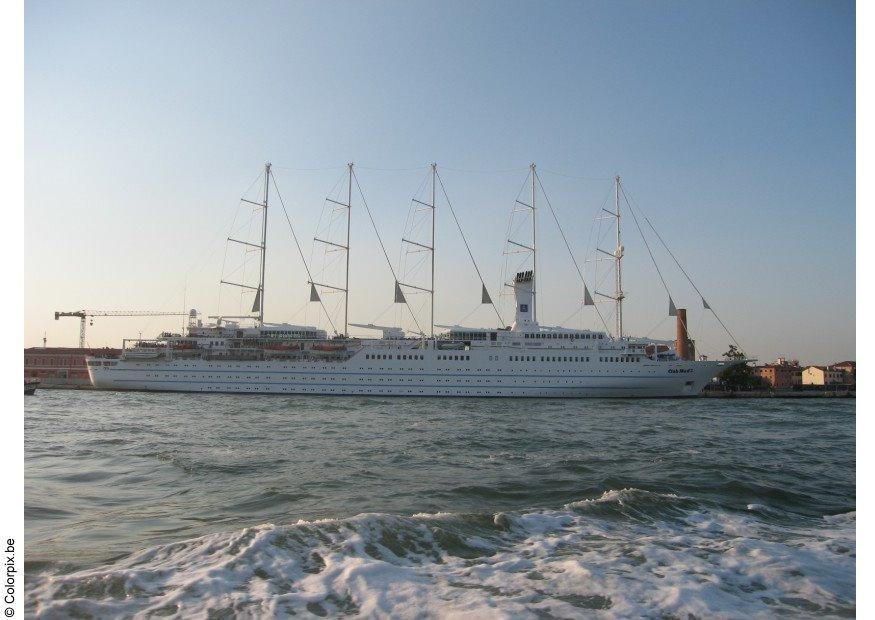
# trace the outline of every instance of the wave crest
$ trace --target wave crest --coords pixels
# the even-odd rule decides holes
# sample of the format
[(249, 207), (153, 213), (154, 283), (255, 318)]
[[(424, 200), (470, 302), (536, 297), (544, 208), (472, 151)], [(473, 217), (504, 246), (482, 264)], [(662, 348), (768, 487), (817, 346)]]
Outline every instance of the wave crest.
[(807, 613), (854, 613), (855, 518), (824, 518), (818, 527), (792, 529), (756, 520), (753, 516), (709, 509), (688, 498), (633, 489), (622, 489), (571, 503), (559, 510), (471, 514), (421, 514), (408, 517), (376, 513), (278, 526), (269, 524), (149, 548), (106, 566), (64, 574), (42, 572), (29, 577), (28, 612), (39, 617), (90, 615), (96, 617), (163, 614), (204, 616), (220, 612), (249, 617), (301, 614), (411, 617), (458, 614), (489, 617), (546, 615), (573, 616), (607, 610), (616, 615), (769, 615), (786, 611)]

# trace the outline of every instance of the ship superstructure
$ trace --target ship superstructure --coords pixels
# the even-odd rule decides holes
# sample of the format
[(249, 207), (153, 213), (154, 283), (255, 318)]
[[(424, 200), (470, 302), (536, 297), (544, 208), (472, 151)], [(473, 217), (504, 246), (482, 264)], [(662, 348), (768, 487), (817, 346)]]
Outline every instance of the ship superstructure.
[[(532, 269), (516, 272), (507, 284), (512, 290), (516, 313), (512, 325), (498, 328), (434, 325), (434, 257), (433, 218), (431, 244), (407, 241), (431, 252), (431, 288), (395, 281), (395, 303), (406, 303), (404, 289), (409, 286), (431, 295), (431, 331), (409, 335), (401, 327), (348, 323), (349, 228), (345, 245), (335, 244), (346, 252), (347, 275), (343, 288), (315, 282), (307, 266), (312, 301), (320, 301), (318, 286), (344, 292), (344, 332), (332, 335), (316, 326), (264, 322), (264, 282), (268, 197), (272, 173), (266, 165), (264, 199), (260, 205), (264, 210), (261, 244), (246, 243), (260, 252), (260, 272), (257, 286), (227, 283), (255, 290), (251, 315), (208, 317), (213, 321), (204, 323), (193, 309), (184, 333), (162, 333), (157, 339), (125, 339), (119, 359), (91, 357), (86, 361), (94, 387), (105, 389), (243, 393), (486, 397), (671, 397), (696, 395), (726, 364), (739, 363), (739, 359), (716, 360), (694, 359), (684, 323), (678, 323), (680, 343), (623, 335), (620, 224), (618, 177), (615, 210), (617, 232), (615, 292), (608, 294), (597, 293), (615, 302), (616, 332), (544, 326), (537, 321), (537, 275), (535, 213), (536, 169), (532, 166), (532, 203), (517, 201), (532, 210), (532, 243), (509, 242), (532, 253)], [(433, 165), (431, 203), (422, 202), (434, 218), (437, 171)], [(358, 338), (347, 335), (349, 326), (374, 331), (374, 337)], [(352, 202), (353, 170), (350, 164), (348, 201), (341, 206), (349, 211)], [(583, 281), (584, 304), (595, 305), (589, 290)], [(483, 282), (483, 304), (493, 300)]]

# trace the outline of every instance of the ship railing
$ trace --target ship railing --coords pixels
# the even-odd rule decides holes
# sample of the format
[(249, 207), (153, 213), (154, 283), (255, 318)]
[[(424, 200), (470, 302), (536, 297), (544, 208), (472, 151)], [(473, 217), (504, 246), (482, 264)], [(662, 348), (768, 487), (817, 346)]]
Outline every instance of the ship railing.
[(419, 339), (394, 339), (390, 340), (378, 340), (370, 341), (366, 344), (361, 344), (359, 348), (394, 350), (422, 350), (429, 347), (422, 345), (423, 341)]
[(121, 357), (124, 359), (129, 358), (133, 359), (140, 358), (144, 359), (157, 357), (167, 350), (167, 344), (157, 339), (146, 339), (139, 338), (135, 339), (123, 339), (122, 346)]
[(124, 339), (122, 342), (122, 350), (127, 351), (135, 349), (164, 349), (168, 346), (163, 340), (157, 339), (150, 339), (138, 338), (136, 339)]

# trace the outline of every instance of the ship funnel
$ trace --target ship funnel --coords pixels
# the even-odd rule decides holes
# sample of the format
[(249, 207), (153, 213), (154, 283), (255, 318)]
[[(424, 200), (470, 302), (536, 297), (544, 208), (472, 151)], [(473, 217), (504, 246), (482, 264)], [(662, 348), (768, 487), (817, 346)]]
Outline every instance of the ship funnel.
[(535, 326), (533, 319), (533, 271), (518, 272), (514, 279), (513, 285), (515, 294), (516, 305), (515, 320), (511, 331), (523, 331)]
[(690, 340), (687, 327), (687, 318), (686, 309), (678, 308), (676, 311), (676, 331), (675, 350), (679, 358), (686, 360), (692, 360), (695, 354), (692, 341)]

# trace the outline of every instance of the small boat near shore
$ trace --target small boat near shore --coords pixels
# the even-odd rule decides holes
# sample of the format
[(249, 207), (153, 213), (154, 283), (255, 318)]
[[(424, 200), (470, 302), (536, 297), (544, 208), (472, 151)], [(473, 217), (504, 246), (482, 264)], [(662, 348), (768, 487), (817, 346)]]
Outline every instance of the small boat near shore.
[(29, 379), (25, 378), (24, 381), (24, 395), (35, 395), (36, 390), (40, 383), (40, 379), (33, 378)]

